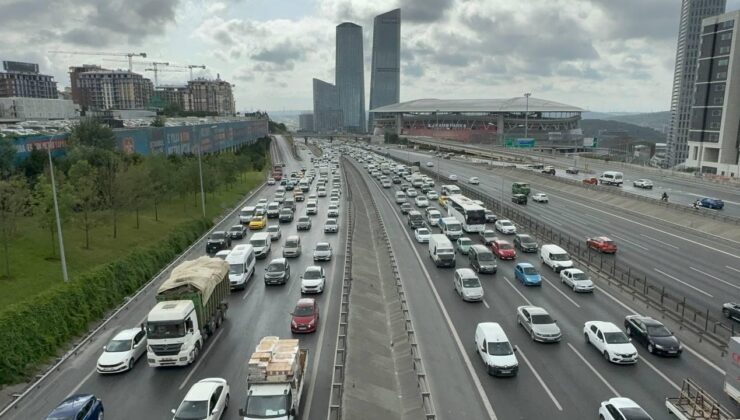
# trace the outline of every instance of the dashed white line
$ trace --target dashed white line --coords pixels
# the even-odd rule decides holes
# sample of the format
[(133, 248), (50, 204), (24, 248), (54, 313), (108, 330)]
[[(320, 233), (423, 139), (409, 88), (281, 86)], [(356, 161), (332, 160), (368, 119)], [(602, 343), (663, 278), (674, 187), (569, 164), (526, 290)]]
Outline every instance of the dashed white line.
[(490, 309), (490, 307), (488, 303), (484, 298), (482, 301), (484, 305), (487, 309)]
[(561, 223), (558, 222), (552, 219), (542, 215), (539, 215), (538, 217), (550, 222), (550, 223), (554, 224), (558, 226), (562, 226)]
[(740, 269), (734, 268), (730, 266), (724, 266), (729, 269), (740, 273)]
[(711, 298), (715, 297), (714, 296), (703, 290), (690, 284), (675, 277), (657, 268), (654, 268), (654, 272), (655, 271), (682, 284), (695, 290)]
[(195, 365), (191, 368), (189, 373), (183, 381), (178, 388), (178, 390), (182, 390), (187, 384), (195, 373), (201, 364), (206, 358), (209, 352), (214, 348), (216, 343), (224, 332), (224, 329), (221, 329), (213, 339), (207, 349), (203, 353), (199, 355), (198, 360)]
[(670, 385), (677, 391), (681, 392), (681, 387), (680, 387), (673, 381), (669, 378), (660, 370), (651, 363), (645, 358), (644, 357), (640, 357), (642, 363), (646, 364), (649, 367), (665, 380)]
[(740, 286), (733, 284), (715, 276), (711, 274), (707, 273), (703, 271), (690, 266), (690, 269), (707, 276), (723, 283), (734, 288), (739, 289), (740, 289)]
[(611, 234), (614, 238), (619, 239), (619, 240), (627, 243), (640, 248), (647, 251), (649, 249), (645, 247), (636, 243), (621, 237), (614, 234)]
[(504, 276), (504, 280), (511, 286), (514, 291), (520, 295), (525, 302), (527, 302), (528, 305), (533, 306), (532, 302), (524, 295)]
[(570, 302), (579, 309), (580, 307), (581, 306), (568, 296), (558, 287), (552, 282), (543, 276), (540, 277), (547, 282), (554, 290), (561, 294), (564, 298)]
[(657, 239), (656, 239), (644, 234), (641, 234), (641, 236), (662, 244), (666, 246), (668, 246), (677, 250), (679, 250), (679, 247), (676, 246)]
[(534, 367), (521, 349), (517, 345), (518, 352), (541, 385), (554, 403), (558, 410), (563, 411), (562, 407), (550, 389)]
[(567, 344), (570, 348), (589, 368), (593, 372), (612, 392), (616, 397), (622, 397), (613, 386), (593, 367), (577, 350), (574, 346), (567, 342)]

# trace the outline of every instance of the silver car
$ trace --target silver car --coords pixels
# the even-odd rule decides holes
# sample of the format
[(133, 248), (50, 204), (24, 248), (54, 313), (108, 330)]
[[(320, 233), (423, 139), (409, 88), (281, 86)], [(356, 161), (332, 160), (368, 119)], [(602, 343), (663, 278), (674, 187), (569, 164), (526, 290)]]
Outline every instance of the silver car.
[(560, 341), (562, 337), (562, 333), (555, 320), (550, 316), (546, 310), (540, 307), (532, 306), (519, 306), (517, 309), (517, 323), (523, 327), (534, 341), (547, 342), (555, 342)]
[(282, 255), (287, 258), (292, 257), (299, 257), (302, 252), (302, 248), (300, 238), (300, 236), (296, 235), (291, 235), (286, 238), (286, 241), (282, 251)]
[(318, 242), (314, 250), (313, 257), (314, 261), (330, 261), (332, 257), (332, 250), (331, 245), (327, 242)]

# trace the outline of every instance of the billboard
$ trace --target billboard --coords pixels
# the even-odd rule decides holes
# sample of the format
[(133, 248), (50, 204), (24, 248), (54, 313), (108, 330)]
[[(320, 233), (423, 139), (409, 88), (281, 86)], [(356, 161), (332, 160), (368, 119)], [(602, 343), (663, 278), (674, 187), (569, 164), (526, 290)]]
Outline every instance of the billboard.
[(21, 62), (9, 61), (3, 61), (3, 69), (8, 72), (39, 73), (39, 68), (38, 64), (32, 63)]
[(534, 138), (506, 138), (504, 143), (505, 147), (512, 148), (531, 148), (535, 147), (535, 143), (536, 143)]
[(583, 140), (583, 146), (586, 147), (596, 147), (597, 145), (597, 138), (593, 137), (584, 137)]

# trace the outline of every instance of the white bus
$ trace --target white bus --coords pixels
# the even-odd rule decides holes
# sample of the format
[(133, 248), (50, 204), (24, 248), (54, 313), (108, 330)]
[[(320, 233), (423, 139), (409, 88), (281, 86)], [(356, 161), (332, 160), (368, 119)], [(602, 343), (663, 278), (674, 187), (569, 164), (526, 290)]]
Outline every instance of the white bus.
[(485, 230), (486, 217), (485, 216), (485, 209), (481, 206), (475, 203), (470, 199), (462, 195), (455, 194), (449, 196), (446, 204), (449, 216), (454, 217), (461, 223), (465, 232), (481, 232)]

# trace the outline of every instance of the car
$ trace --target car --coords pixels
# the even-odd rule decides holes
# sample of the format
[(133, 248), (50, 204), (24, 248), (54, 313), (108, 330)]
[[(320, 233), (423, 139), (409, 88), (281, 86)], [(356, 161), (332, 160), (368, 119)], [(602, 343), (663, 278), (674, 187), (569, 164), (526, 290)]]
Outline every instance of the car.
[(219, 258), (223, 260), (225, 260), (228, 255), (230, 254), (231, 250), (220, 250), (222, 251), (218, 251), (214, 256), (214, 258)]
[(431, 190), (426, 193), (427, 200), (435, 200), (439, 198), (439, 196), (437, 192), (433, 190)]
[(480, 181), (478, 177), (470, 177), (468, 181), (469, 183), (470, 184), (475, 185), (479, 185), (480, 183)]
[(274, 258), (265, 268), (264, 281), (265, 285), (276, 284), (286, 284), (290, 277), (290, 267), (286, 258)]
[(466, 237), (462, 237), (458, 238), (455, 243), (456, 248), (461, 254), (466, 255), (467, 255), (470, 248), (474, 243), (473, 242), (470, 238)]
[(299, 257), (302, 252), (302, 248), (300, 236), (296, 235), (291, 235), (286, 238), (284, 246), (283, 245), (282, 255), (284, 258)]
[(303, 193), (300, 191), (296, 191), (294, 194), (294, 200), (297, 202), (301, 202), (305, 201), (305, 197)]
[(174, 420), (187, 419), (218, 420), (224, 417), (224, 413), (228, 407), (230, 396), (230, 388), (225, 379), (221, 378), (207, 378), (199, 381), (192, 386), (177, 409), (173, 409)]
[(267, 181), (267, 185), (275, 185), (276, 181), (273, 177), (269, 177)]
[(430, 161), (427, 161), (426, 164), (427, 167), (433, 167), (434, 165), (434, 163)]
[(502, 219), (495, 221), (494, 226), (496, 230), (504, 234), (516, 234), (516, 226), (510, 220), (506, 219)]
[(405, 192), (408, 198), (413, 198), (418, 196), (418, 191), (414, 188), (407, 188)]
[(90, 394), (76, 394), (68, 397), (57, 406), (46, 418), (46, 420), (64, 420), (68, 419), (75, 420), (103, 420), (104, 416), (104, 409), (102, 401), (94, 395)]
[(263, 213), (259, 213), (261, 214), (255, 214), (250, 221), (248, 226), (250, 230), (259, 230), (264, 229), (267, 224), (267, 216)]
[(559, 342), (562, 337), (561, 331), (555, 320), (549, 314), (544, 308), (533, 306), (519, 306), (517, 309), (517, 322), (523, 329), (529, 333), (530, 337), (533, 341), (546, 342)]
[(443, 207), (446, 207), (448, 196), (444, 195), (445, 194), (440, 194), (437, 200), (439, 205)]
[(579, 169), (575, 167), (570, 167), (565, 170), (567, 174), (577, 174), (579, 173)]
[(324, 226), (324, 232), (327, 233), (334, 233), (338, 232), (338, 226), (337, 219), (335, 218), (328, 218), (325, 223)]
[(329, 205), (336, 205), (337, 207), (341, 207), (340, 202), (340, 200), (338, 196), (332, 196), (329, 201)]
[(594, 177), (590, 177), (582, 180), (582, 183), (586, 185), (598, 185), (598, 179)]
[[(268, 202), (269, 201), (265, 198), (258, 199), (257, 206), (266, 206)], [(280, 189), (277, 190), (280, 191)]]
[(388, 179), (383, 179), (381, 182), (382, 187), (385, 188), (390, 188), (392, 185), (391, 181)]
[(270, 236), (271, 241), (273, 241), (281, 239), (282, 233), (279, 225), (275, 224), (276, 225), (269, 225), (267, 228), (267, 232)]
[(496, 216), (491, 210), (487, 209), (485, 209), (485, 215), (486, 223), (494, 223), (497, 221), (497, 217)]
[(395, 177), (392, 177), (392, 183), (395, 184), (400, 184), (402, 180), (401, 179), (401, 178), (397, 176), (393, 176)]
[(549, 201), (547, 194), (543, 193), (537, 193), (532, 196), (532, 200), (536, 202), (543, 203), (548, 203)]
[(515, 265), (514, 271), (515, 279), (519, 281), (526, 286), (541, 286), (542, 282), (541, 277), (537, 269), (530, 263), (523, 262)]
[(298, 231), (303, 230), (310, 230), (312, 225), (311, 218), (305, 215), (300, 217), (299, 216), (297, 223), (296, 222), (296, 227)]
[(400, 205), (400, 209), (402, 214), (407, 214), (413, 209), (410, 203), (406, 202), (405, 202)]
[(281, 179), (280, 184), (282, 186), (287, 186), (288, 181), (286, 180), (288, 179), (285, 178)]
[(516, 257), (516, 251), (512, 245), (508, 241), (499, 239), (495, 239), (490, 243), (490, 247), (492, 251), (496, 257), (502, 260), (514, 260)]
[[(295, 185), (296, 185), (294, 181), (288, 181), (286, 185), (285, 186), (286, 191), (292, 191), (295, 189)], [(276, 199), (278, 198), (277, 196)]]
[(515, 194), (511, 196), (511, 201), (516, 204), (525, 205), (527, 204), (527, 196), (524, 194)]
[(712, 198), (701, 198), (695, 202), (696, 206), (711, 209), (722, 210), (724, 206), (724, 202), (720, 199)]
[(428, 243), (431, 235), (431, 233), (429, 229), (425, 227), (419, 227), (414, 230), (414, 235), (417, 242), (422, 243)]
[(215, 253), (221, 250), (227, 249), (231, 247), (231, 239), (229, 235), (224, 231), (215, 231), (207, 238), (206, 249), (206, 253), (210, 255)]
[(291, 314), (291, 333), (308, 333), (316, 331), (319, 323), (319, 306), (315, 299), (311, 298), (300, 298)]
[(327, 211), (327, 216), (331, 218), (335, 218), (339, 217), (339, 207), (333, 204), (329, 204)]
[(626, 315), (624, 323), (626, 334), (638, 343), (645, 345), (649, 353), (654, 354), (668, 356), (680, 356), (683, 350), (683, 346), (670, 330), (669, 330), (660, 322), (652, 318), (638, 315)]
[(556, 171), (554, 167), (550, 166), (545, 166), (541, 173), (545, 174), (554, 175), (556, 174)]
[(490, 229), (486, 229), (480, 232), (479, 233), (479, 237), (483, 243), (484, 245), (488, 245), (492, 243), (493, 241), (497, 239), (495, 231), (494, 231)]
[(455, 174), (450, 174), (448, 178), (451, 181), (458, 181), (458, 176)]
[(229, 228), (228, 234), (231, 239), (243, 239), (246, 235), (247, 230), (243, 225), (239, 224), (238, 225), (234, 225)]
[(326, 242), (318, 242), (314, 248), (313, 257), (313, 261), (330, 261), (332, 257), (332, 248), (330, 243)]
[(523, 252), (527, 252), (529, 253), (534, 252), (536, 253), (538, 249), (538, 244), (536, 240), (527, 234), (517, 234), (514, 238), (513, 243), (516, 248)]
[(740, 322), (740, 303), (729, 302), (724, 304), (723, 303), (722, 312), (726, 318), (733, 319)]
[(587, 274), (580, 269), (572, 268), (567, 268), (560, 271), (560, 275), (561, 283), (571, 287), (574, 292), (593, 292), (595, 288), (593, 282)]
[(652, 420), (652, 417), (634, 401), (628, 398), (620, 397), (615, 397), (605, 401), (601, 402), (600, 407), (598, 412), (600, 420)]
[(431, 208), (427, 208), (426, 213), (426, 217), (427, 221), (430, 226), (437, 226), (439, 225), (439, 221), (442, 217), (442, 215), (438, 210)]
[(326, 276), (323, 267), (317, 266), (308, 266), (301, 277), (301, 293), (305, 294), (312, 293), (322, 293), (324, 289), (326, 281)]
[(141, 328), (133, 328), (121, 331), (115, 335), (111, 341), (103, 348), (103, 352), (97, 361), (96, 368), (97, 372), (103, 374), (124, 372), (132, 369), (135, 363), (140, 357), (146, 353), (147, 342), (145, 329)]
[(420, 195), (415, 198), (415, 205), (419, 208), (425, 208), (429, 206), (429, 202), (427, 198), (424, 196)]
[(327, 196), (327, 192), (325, 188), (321, 187), (320, 186), (317, 190), (317, 196), (319, 197), (323, 197)]
[(463, 268), (455, 270), (453, 282), (455, 290), (464, 301), (482, 301), (484, 293), (479, 279), (473, 270), (469, 268)]
[(651, 180), (647, 179), (638, 179), (634, 181), (633, 182), (633, 187), (638, 188), (648, 189), (652, 189), (653, 187), (653, 183)]
[(587, 246), (592, 249), (596, 250), (603, 253), (612, 253), (612, 254), (617, 252), (617, 247), (616, 243), (609, 238), (605, 236), (598, 237), (593, 237), (587, 238)]
[(639, 356), (636, 349), (627, 336), (614, 324), (610, 322), (600, 321), (587, 321), (584, 325), (583, 333), (586, 343), (594, 346), (603, 356), (608, 362), (619, 364), (633, 364), (637, 362)]
[(284, 208), (280, 210), (280, 215), (279, 213), (278, 221), (281, 223), (289, 223), (293, 221), (294, 215), (294, 211), (289, 208)]

